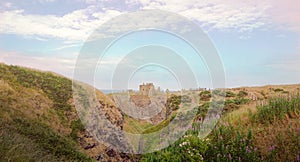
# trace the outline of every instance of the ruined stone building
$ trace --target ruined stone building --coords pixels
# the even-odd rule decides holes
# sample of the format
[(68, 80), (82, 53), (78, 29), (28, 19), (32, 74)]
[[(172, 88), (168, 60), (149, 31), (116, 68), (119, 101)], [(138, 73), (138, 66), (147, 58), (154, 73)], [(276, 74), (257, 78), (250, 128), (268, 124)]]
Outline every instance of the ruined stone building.
[(141, 95), (148, 96), (152, 96), (153, 95), (155, 90), (154, 85), (153, 83), (148, 83), (144, 84), (144, 82), (141, 86), (140, 84), (139, 91), (141, 94)]

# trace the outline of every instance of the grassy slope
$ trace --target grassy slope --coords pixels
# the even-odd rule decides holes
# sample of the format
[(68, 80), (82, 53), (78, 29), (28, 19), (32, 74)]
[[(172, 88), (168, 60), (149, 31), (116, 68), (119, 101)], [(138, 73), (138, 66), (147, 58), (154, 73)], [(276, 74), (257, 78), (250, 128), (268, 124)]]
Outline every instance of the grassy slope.
[(80, 147), (77, 141), (73, 140), (70, 135), (73, 130), (68, 115), (75, 113), (69, 102), (72, 96), (72, 87), (71, 80), (62, 77), (48, 72), (42, 72), (25, 68), (0, 64), (0, 161), (18, 161), (41, 160), (46, 161), (69, 160), (75, 161), (90, 160), (87, 156), (81, 153)]
[[(270, 98), (261, 106), (257, 106), (253, 103), (242, 108), (225, 115), (224, 120), (230, 122), (236, 127), (242, 128), (243, 130), (247, 130), (251, 129), (253, 131), (254, 139), (254, 144), (258, 149), (263, 157), (274, 158), (271, 160), (290, 161), (295, 160), (297, 155), (299, 156), (300, 152), (300, 108), (300, 100), (299, 95), (294, 95), (287, 97), (277, 94), (279, 95), (274, 95)], [(274, 146), (274, 150), (270, 151), (271, 146)], [(272, 157), (269, 156), (273, 153)]]
[[(256, 101), (252, 101), (231, 107), (224, 111), (222, 118), (215, 129), (211, 133), (208, 137), (210, 141), (201, 141), (196, 144), (192, 144), (193, 140), (188, 138), (197, 136), (198, 130), (186, 132), (188, 137), (181, 138), (173, 145), (161, 151), (145, 155), (140, 159), (143, 161), (158, 161), (171, 159), (195, 161), (256, 161), (294, 161), (300, 158), (300, 102), (299, 89), (300, 85), (284, 85), (282, 86), (271, 86), (248, 88), (238, 88), (231, 90), (235, 95), (226, 98), (225, 107), (231, 104), (235, 101), (240, 91), (245, 91), (257, 95), (262, 100)], [(181, 145), (188, 140), (189, 144), (183, 147)], [(205, 146), (203, 150), (197, 148), (201, 146)], [(205, 157), (202, 159), (196, 159), (200, 157)], [(200, 154), (197, 156), (194, 154)], [(248, 98), (248, 96), (243, 97)]]

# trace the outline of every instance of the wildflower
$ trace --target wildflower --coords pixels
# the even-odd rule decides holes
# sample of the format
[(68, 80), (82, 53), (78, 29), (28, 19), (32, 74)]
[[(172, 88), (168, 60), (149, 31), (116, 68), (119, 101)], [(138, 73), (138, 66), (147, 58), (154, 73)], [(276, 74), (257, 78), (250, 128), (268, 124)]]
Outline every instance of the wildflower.
[(221, 155), (219, 154), (217, 154), (218, 159)]
[(300, 161), (300, 155), (298, 153), (297, 157), (297, 161)]
[(251, 153), (251, 151), (247, 145), (246, 148), (246, 152)]
[(232, 160), (231, 154), (228, 155), (229, 160)]
[(241, 161), (241, 157), (238, 157), (238, 160)]
[(181, 146), (179, 147), (184, 146), (188, 144), (190, 143), (188, 142), (182, 142), (182, 143), (178, 145)]
[(204, 160), (203, 156), (201, 155), (200, 154), (200, 159), (203, 160)]
[(274, 145), (270, 145), (272, 146), (268, 149), (271, 151), (272, 151), (276, 148), (275, 147)]

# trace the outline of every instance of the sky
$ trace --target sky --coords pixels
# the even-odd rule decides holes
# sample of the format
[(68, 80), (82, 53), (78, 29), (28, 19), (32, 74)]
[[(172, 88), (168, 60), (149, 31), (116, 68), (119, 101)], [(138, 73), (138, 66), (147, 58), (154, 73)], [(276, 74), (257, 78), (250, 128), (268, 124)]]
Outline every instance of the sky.
[[(174, 13), (184, 17), (198, 25), (211, 40), (221, 59), (224, 68), (226, 80), (225, 87), (256, 86), (274, 84), (300, 84), (300, 1), (294, 0), (245, 0), (241, 1), (237, 0), (158, 0), (28, 0), (24, 1), (14, 0), (0, 0), (0, 61), (8, 64), (17, 65), (55, 72), (63, 75), (72, 78), (78, 56), (89, 37), (98, 27), (121, 15), (147, 9), (157, 9)], [(131, 41), (137, 46), (146, 41), (160, 43), (164, 41), (181, 48), (176, 51), (165, 51), (159, 48), (156, 52), (175, 53), (185, 58), (195, 73), (200, 87), (212, 87), (209, 76), (209, 70), (205, 69), (205, 62), (188, 57), (186, 53), (192, 53), (187, 45), (168, 35), (154, 33), (149, 32), (134, 33), (119, 41), (124, 43), (120, 46), (116, 43), (114, 49), (108, 50), (107, 59), (101, 62), (93, 84), (100, 89), (111, 89), (112, 80), (108, 79), (113, 76), (114, 72), (111, 67), (116, 67), (126, 55), (139, 55), (129, 47)], [(177, 89), (182, 87), (176, 78), (176, 72), (170, 71), (167, 67), (151, 64), (135, 70), (135, 74), (126, 80), (129, 88), (135, 89), (140, 82), (154, 82), (163, 88)], [(176, 62), (170, 58), (167, 62)], [(116, 86), (117, 90), (122, 86)], [(125, 27), (129, 25), (124, 22)]]

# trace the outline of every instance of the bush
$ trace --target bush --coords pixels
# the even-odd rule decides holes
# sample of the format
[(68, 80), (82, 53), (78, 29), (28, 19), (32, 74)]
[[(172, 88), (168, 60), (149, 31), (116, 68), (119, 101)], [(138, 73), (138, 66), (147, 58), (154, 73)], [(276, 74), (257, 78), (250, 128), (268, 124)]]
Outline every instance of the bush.
[(258, 110), (256, 114), (252, 117), (254, 121), (261, 123), (272, 123), (275, 121), (275, 117), (278, 120), (280, 120), (284, 118), (287, 115), (292, 118), (292, 117), (300, 111), (300, 99), (299, 95), (291, 95), (293, 96), (285, 97), (278, 97), (269, 99), (267, 104), (258, 106), (257, 108)]
[(211, 97), (211, 92), (209, 91), (202, 91), (201, 93), (200, 91), (199, 97), (200, 95), (200, 100), (203, 101), (209, 101)]
[(284, 90), (285, 89), (277, 88), (273, 90), (275, 91), (273, 92), (283, 92)]
[(238, 95), (236, 95), (240, 98), (242, 98), (248, 95), (248, 93), (244, 91), (239, 91)]
[(235, 97), (236, 96), (235, 93), (234, 93), (230, 91), (226, 91), (226, 97)]
[(163, 161), (190, 161), (199, 162), (204, 161), (203, 157), (208, 147), (209, 141), (197, 137), (197, 136), (190, 135), (186, 135), (180, 139), (170, 146), (160, 151), (143, 155), (141, 159), (139, 160), (144, 161), (150, 162)]
[(252, 132), (250, 129), (246, 135), (232, 126), (228, 125), (227, 126), (223, 125), (220, 125), (219, 128), (215, 129), (212, 134), (212, 141), (209, 146), (204, 158), (205, 160), (210, 161), (218, 161), (222, 162), (223, 161), (261, 161), (260, 156), (259, 158), (259, 153), (252, 143), (253, 135), (252, 137)]
[(179, 108), (180, 103), (181, 105), (181, 96), (178, 96), (173, 94), (170, 96), (171, 97), (167, 99), (167, 101), (166, 105), (167, 109), (171, 110), (175, 111), (173, 110), (178, 110)]

